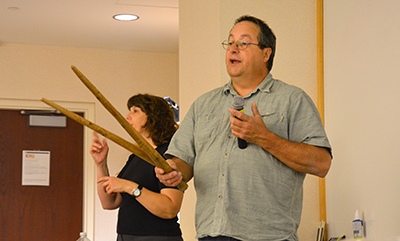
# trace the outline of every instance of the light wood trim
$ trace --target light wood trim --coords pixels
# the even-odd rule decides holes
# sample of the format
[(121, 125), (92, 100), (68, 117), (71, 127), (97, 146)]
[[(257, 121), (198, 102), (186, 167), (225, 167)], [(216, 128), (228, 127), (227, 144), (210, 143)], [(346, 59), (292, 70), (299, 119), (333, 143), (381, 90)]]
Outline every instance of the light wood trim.
[[(324, 47), (323, 18), (323, 0), (317, 0), (317, 94), (318, 102), (317, 106), (322, 120), (324, 126)], [(326, 221), (326, 193), (325, 178), (319, 178), (319, 205), (320, 221)], [(327, 240), (327, 226), (325, 228), (324, 240)]]
[(322, 122), (324, 125), (324, 54), (324, 48), (323, 43), (324, 45), (323, 26), (323, 0), (317, 0), (317, 95), (318, 101), (317, 106), (321, 116)]

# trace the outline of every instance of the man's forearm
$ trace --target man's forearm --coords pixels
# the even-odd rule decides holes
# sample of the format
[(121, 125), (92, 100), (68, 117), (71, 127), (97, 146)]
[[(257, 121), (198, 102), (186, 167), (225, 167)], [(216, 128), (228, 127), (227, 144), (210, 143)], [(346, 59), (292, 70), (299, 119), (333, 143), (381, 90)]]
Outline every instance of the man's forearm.
[(259, 138), (256, 144), (260, 146), (278, 159), (289, 167), (299, 172), (312, 174), (320, 177), (324, 177), (328, 173), (331, 163), (331, 156), (328, 150), (323, 147), (319, 147), (303, 143), (295, 143), (280, 137), (271, 132), (265, 134), (262, 138)]

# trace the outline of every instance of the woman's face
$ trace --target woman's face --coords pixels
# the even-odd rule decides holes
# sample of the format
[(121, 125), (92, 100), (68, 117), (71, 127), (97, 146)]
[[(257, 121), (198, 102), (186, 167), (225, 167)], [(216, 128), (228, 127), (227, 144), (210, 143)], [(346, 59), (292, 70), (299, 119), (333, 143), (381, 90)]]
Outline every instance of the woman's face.
[(147, 115), (141, 109), (141, 108), (134, 106), (133, 105), (130, 109), (130, 111), (127, 115), (126, 118), (127, 120), (136, 131), (144, 137), (148, 137), (148, 133), (146, 129), (142, 127), (146, 124), (147, 120)]

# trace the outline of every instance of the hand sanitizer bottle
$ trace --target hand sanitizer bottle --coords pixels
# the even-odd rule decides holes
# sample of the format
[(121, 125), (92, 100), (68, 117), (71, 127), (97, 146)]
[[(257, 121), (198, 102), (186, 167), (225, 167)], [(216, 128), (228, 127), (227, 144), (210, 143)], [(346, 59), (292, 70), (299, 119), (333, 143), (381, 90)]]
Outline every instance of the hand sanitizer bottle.
[(87, 236), (86, 232), (81, 232), (80, 234), (80, 238), (76, 241), (90, 241), (87, 237)]
[(353, 221), (353, 234), (355, 239), (362, 238), (363, 238), (364, 234), (363, 225), (363, 221), (360, 219), (359, 214), (357, 209), (355, 212), (355, 217)]

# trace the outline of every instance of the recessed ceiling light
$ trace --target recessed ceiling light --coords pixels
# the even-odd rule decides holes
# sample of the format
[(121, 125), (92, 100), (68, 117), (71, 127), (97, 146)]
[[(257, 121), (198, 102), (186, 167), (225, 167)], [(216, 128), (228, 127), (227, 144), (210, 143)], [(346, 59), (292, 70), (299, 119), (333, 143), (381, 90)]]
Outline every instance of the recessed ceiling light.
[(136, 15), (132, 14), (116, 14), (118, 15), (114, 15), (113, 18), (120, 21), (133, 21), (138, 19), (140, 18)]

